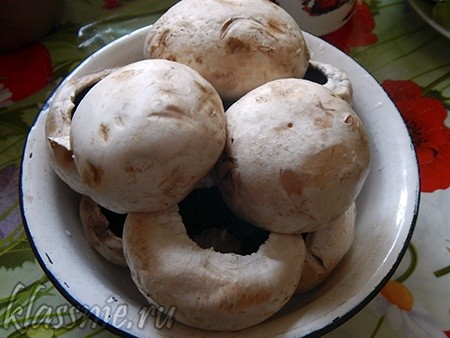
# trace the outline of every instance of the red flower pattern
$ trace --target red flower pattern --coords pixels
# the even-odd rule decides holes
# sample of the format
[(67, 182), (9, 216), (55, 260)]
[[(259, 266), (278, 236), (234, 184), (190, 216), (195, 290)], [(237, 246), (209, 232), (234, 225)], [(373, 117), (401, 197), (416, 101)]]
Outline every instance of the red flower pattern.
[(410, 132), (412, 140), (416, 150), (420, 170), (421, 180), (421, 192), (432, 192), (439, 189), (447, 189), (450, 185), (450, 128), (447, 127), (444, 122), (447, 116), (447, 111), (442, 102), (435, 98), (424, 96), (422, 88), (413, 81), (401, 81), (385, 80), (382, 85), (401, 113)]
[(41, 43), (36, 43), (29, 46), (10, 52), (0, 54), (0, 82), (12, 93), (11, 100), (16, 101), (23, 99), (37, 92), (44, 87), (50, 82), (52, 74), (52, 66), (50, 54), (46, 48)]
[(342, 27), (334, 32), (322, 36), (322, 38), (343, 51), (347, 53), (349, 52), (351, 47), (364, 46), (373, 44), (377, 42), (377, 36), (371, 32), (375, 27), (375, 20), (374, 20), (369, 6), (361, 0), (358, 0), (355, 5), (354, 13), (347, 23)]
[(118, 0), (104, 0), (103, 8), (106, 9), (113, 9), (120, 6), (120, 1)]

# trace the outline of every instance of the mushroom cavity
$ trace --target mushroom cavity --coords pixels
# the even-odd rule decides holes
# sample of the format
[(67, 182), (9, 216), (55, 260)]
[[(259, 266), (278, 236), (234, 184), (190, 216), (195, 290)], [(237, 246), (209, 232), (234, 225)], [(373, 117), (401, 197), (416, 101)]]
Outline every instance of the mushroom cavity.
[(111, 73), (114, 69), (106, 69), (101, 71), (84, 75), (78, 78), (63, 82), (56, 92), (53, 98), (46, 118), (45, 131), (47, 143), (51, 158), (51, 164), (56, 174), (75, 191), (79, 193), (85, 193), (85, 189), (74, 163), (72, 155), (72, 148), (70, 140), (70, 133), (72, 117), (78, 101), (92, 86)]
[(105, 208), (118, 213), (155, 211), (166, 208), (181, 201), (208, 173), (216, 162), (224, 147), (226, 135), (226, 126), (223, 104), (216, 90), (202, 77), (195, 71), (184, 65), (166, 60), (143, 60), (120, 68), (96, 84), (81, 101), (72, 120), (71, 135), (74, 160), (88, 196)]
[(324, 75), (325, 79), (323, 86), (330, 90), (339, 97), (343, 99), (351, 104), (353, 92), (351, 83), (346, 72), (342, 69), (329, 64), (310, 60), (310, 66), (314, 69)]
[(234, 253), (242, 255), (247, 255), (257, 251), (262, 244), (267, 240), (269, 233), (262, 229), (240, 219), (234, 214), (224, 202), (217, 187), (212, 187), (208, 188), (199, 188), (195, 189), (182, 201), (178, 205), (179, 209), (179, 213), (186, 228), (188, 236), (198, 244), (201, 248), (213, 248), (215, 251), (223, 253)]
[(282, 79), (272, 81), (250, 92), (233, 104), (227, 111), (227, 142), (223, 157), (216, 166), (219, 187), (227, 204), (240, 217), (267, 230), (283, 233), (299, 233), (315, 231), (326, 226), (348, 208), (359, 194), (369, 170), (370, 157), (368, 140), (360, 119), (348, 103), (323, 86), (303, 79)]
[(182, 0), (176, 4), (157, 20), (148, 33), (144, 48), (145, 57), (169, 59), (188, 65), (204, 76), (217, 90), (224, 100), (236, 99), (265, 82), (278, 78), (303, 77), (308, 67), (309, 53), (301, 30), (293, 18), (280, 7), (269, 1), (253, 0), (212, 0), (208, 1), (198, 0)]

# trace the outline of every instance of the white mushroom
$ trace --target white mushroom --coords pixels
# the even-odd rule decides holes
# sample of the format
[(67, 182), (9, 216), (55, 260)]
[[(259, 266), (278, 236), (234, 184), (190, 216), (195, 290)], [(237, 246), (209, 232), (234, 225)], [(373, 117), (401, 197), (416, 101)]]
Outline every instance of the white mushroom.
[(210, 248), (202, 249), (194, 241), (189, 238), (177, 207), (175, 206), (169, 209), (153, 213), (130, 213), (127, 217), (123, 233), (124, 253), (134, 281), (140, 291), (150, 303), (165, 306), (176, 306), (175, 319), (185, 324), (199, 328), (213, 330), (238, 330), (255, 325), (263, 321), (279, 310), (291, 297), (300, 279), (305, 257), (304, 244), (302, 236), (271, 233), (268, 238), (257, 251), (249, 255), (242, 255), (231, 253), (219, 253)]
[(309, 52), (301, 30), (293, 18), (282, 8), (269, 1), (263, 0), (182, 0), (176, 4), (157, 20), (149, 30), (145, 44), (144, 51), (146, 57), (170, 59), (188, 65), (202, 74), (217, 90), (224, 100), (236, 99), (252, 89), (268, 81), (278, 78), (303, 77), (308, 67)]
[(45, 131), (49, 151), (51, 158), (51, 164), (56, 174), (75, 191), (84, 194), (85, 190), (73, 161), (72, 154), (72, 149), (70, 139), (70, 131), (73, 113), (76, 106), (76, 102), (77, 97), (103, 78), (111, 73), (114, 69), (106, 69), (101, 71), (85, 75), (62, 84), (57, 90), (53, 98), (46, 118)]
[(103, 212), (100, 206), (87, 196), (82, 196), (80, 203), (80, 217), (84, 233), (89, 244), (103, 257), (110, 262), (117, 265), (126, 266), (126, 262), (124, 257), (123, 250), (122, 239), (111, 230), (110, 222)]
[(351, 207), (325, 228), (311, 233), (306, 234), (305, 242), (307, 250), (305, 264), (302, 273), (301, 279), (296, 291), (298, 293), (306, 292), (315, 288), (319, 285), (331, 274), (350, 248), (353, 242), (355, 233), (356, 208), (354, 202)]
[(225, 200), (237, 215), (253, 224), (257, 224), (267, 230), (285, 233), (299, 233), (316, 231), (330, 223), (351, 205), (359, 193), (368, 174), (370, 158), (368, 139), (361, 121), (349, 104), (321, 85), (302, 79), (283, 79), (270, 82), (252, 91), (233, 104), (227, 111), (227, 142), (223, 157), (217, 165), (218, 184)]
[(322, 85), (335, 93), (339, 97), (352, 104), (352, 98), (353, 92), (351, 83), (346, 72), (342, 69), (334, 66), (330, 64), (310, 60), (310, 66), (316, 69), (320, 72), (326, 77), (326, 82)]
[(73, 118), (71, 132), (74, 160), (88, 195), (101, 206), (118, 213), (155, 211), (177, 203), (182, 199), (208, 174), (223, 150), (226, 134), (225, 118), (221, 99), (213, 87), (195, 71), (184, 65), (166, 60), (144, 60), (123, 67), (108, 76), (94, 86), (81, 101)]

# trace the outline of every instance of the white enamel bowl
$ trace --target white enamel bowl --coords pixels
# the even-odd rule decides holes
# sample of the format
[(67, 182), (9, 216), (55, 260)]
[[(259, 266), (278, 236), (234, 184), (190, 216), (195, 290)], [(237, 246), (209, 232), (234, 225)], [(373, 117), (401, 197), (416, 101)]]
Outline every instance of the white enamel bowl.
[[(279, 336), (296, 337), (323, 334), (335, 328), (353, 316), (375, 296), (392, 274), (402, 258), (413, 231), (419, 203), (419, 180), (416, 159), (412, 144), (404, 122), (393, 104), (374, 78), (349, 57), (324, 41), (306, 33), (306, 39), (314, 60), (330, 63), (343, 69), (348, 73), (354, 88), (354, 108), (359, 113), (368, 132), (372, 156), (371, 170), (363, 190), (357, 200), (358, 213), (356, 238), (350, 251), (329, 279), (319, 288), (306, 296), (293, 298), (283, 309), (272, 318), (258, 325), (234, 334), (232, 336)], [(108, 263), (91, 248), (84, 237), (78, 214), (79, 196), (68, 188), (53, 172), (50, 166), (44, 134), (44, 124), (51, 96), (37, 118), (29, 134), (24, 151), (21, 178), (21, 198), (23, 218), (30, 242), (41, 265), (57, 288), (70, 302), (97, 322), (101, 323), (117, 334), (142, 337), (171, 336), (189, 337), (196, 336), (229, 337), (227, 333), (201, 331), (176, 323), (164, 322), (162, 317), (158, 318), (151, 311), (144, 315), (149, 306), (134, 285), (127, 270)], [(142, 58), (143, 43), (147, 28), (142, 28), (108, 45), (87, 59), (67, 77), (66, 81), (84, 74), (105, 68), (127, 64)]]

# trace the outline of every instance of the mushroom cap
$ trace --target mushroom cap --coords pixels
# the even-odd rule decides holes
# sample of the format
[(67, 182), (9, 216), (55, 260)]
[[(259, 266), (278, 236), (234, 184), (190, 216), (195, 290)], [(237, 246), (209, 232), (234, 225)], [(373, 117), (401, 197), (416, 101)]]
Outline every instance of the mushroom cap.
[(111, 231), (109, 221), (106, 216), (102, 213), (100, 206), (87, 196), (83, 195), (81, 199), (80, 204), (80, 217), (86, 239), (91, 246), (103, 257), (111, 263), (125, 267), (127, 265), (124, 257), (123, 250), (122, 239)]
[(226, 124), (222, 102), (216, 90), (195, 71), (184, 65), (166, 60), (143, 60), (123, 67), (112, 73), (94, 86), (81, 101), (72, 120), (71, 139), (75, 164), (83, 182), (88, 196), (105, 208), (118, 213), (155, 211), (177, 203), (187, 195), (214, 166), (224, 147), (226, 135)]
[(300, 282), (295, 293), (300, 293), (309, 291), (315, 288), (319, 285), (331, 274), (350, 248), (353, 242), (355, 235), (356, 207), (354, 202), (348, 209), (335, 220), (326, 227), (320, 230), (306, 234), (305, 242), (307, 252), (304, 266)]
[(368, 174), (370, 162), (370, 152), (367, 136), (360, 119), (348, 103), (329, 90), (316, 83), (301, 79), (281, 79), (272, 81), (250, 92), (236, 102), (226, 111), (227, 121), (227, 142), (223, 156), (216, 166), (218, 185), (227, 204), (240, 217), (269, 231), (285, 233), (299, 233), (316, 231), (330, 223), (353, 203), (360, 191)]
[(175, 319), (185, 324), (199, 328), (213, 330), (238, 330), (255, 325), (263, 321), (279, 310), (291, 297), (300, 279), (305, 257), (304, 242), (301, 236), (271, 233), (266, 241), (259, 247), (258, 251), (249, 255), (240, 255), (232, 253), (219, 253), (210, 248), (203, 249), (187, 236), (177, 205), (167, 210), (151, 213), (129, 213), (126, 220), (123, 235), (124, 253), (134, 282), (149, 302), (161, 306), (176, 306)]
[(72, 119), (72, 115), (76, 106), (75, 102), (78, 95), (111, 73), (115, 69), (107, 69), (84, 75), (78, 78), (63, 82), (56, 92), (52, 100), (45, 122), (45, 131), (49, 153), (51, 158), (51, 164), (54, 171), (70, 188), (79, 193), (84, 194), (85, 189), (74, 163), (70, 138), (70, 131)]
[(284, 9), (267, 0), (212, 0), (208, 1), (198, 0), (182, 0), (176, 4), (157, 20), (149, 30), (144, 47), (144, 57), (169, 59), (188, 65), (202, 74), (217, 90), (223, 99), (228, 100), (236, 99), (265, 82), (278, 78), (303, 77), (308, 67), (309, 52), (301, 30), (296, 22)]

